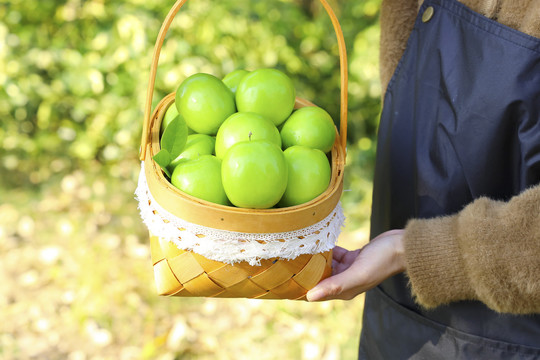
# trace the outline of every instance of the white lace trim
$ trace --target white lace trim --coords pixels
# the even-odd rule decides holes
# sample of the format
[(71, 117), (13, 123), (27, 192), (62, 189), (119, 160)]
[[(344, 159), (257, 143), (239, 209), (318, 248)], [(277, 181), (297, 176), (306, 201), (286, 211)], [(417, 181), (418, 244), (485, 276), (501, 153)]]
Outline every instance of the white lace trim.
[(323, 220), (311, 226), (294, 231), (277, 233), (244, 233), (215, 229), (188, 222), (173, 215), (160, 206), (151, 195), (146, 180), (144, 169), (144, 162), (142, 162), (138, 185), (135, 194), (139, 204), (140, 215), (144, 223), (153, 235), (172, 242), (180, 249), (192, 251), (209, 259), (230, 264), (244, 261), (253, 266), (260, 265), (260, 260), (273, 258), (292, 259), (304, 254), (312, 254), (324, 252), (333, 248), (336, 243), (345, 219), (340, 204)]

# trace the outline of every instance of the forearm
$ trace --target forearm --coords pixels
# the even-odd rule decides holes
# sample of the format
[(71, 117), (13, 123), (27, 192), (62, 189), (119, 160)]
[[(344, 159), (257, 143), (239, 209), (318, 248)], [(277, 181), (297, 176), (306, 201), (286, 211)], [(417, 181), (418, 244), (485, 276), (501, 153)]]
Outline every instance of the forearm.
[(513, 313), (531, 313), (540, 312), (540, 186), (536, 186), (515, 197), (506, 203), (483, 198), (476, 200), (456, 215), (426, 220), (411, 220), (407, 226), (404, 238), (407, 269), (412, 291), (418, 303), (428, 308), (459, 300), (480, 300), (495, 311)]

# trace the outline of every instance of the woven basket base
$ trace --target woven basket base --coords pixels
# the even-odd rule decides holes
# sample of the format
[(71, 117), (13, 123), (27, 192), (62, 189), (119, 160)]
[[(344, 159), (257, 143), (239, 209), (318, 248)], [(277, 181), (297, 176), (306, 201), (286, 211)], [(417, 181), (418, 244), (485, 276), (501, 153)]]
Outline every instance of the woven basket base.
[(151, 253), (155, 279), (158, 294), (168, 296), (195, 297), (247, 298), (268, 299), (282, 299), (305, 300), (305, 294), (321, 280), (331, 275), (332, 250), (323, 253), (302, 255), (292, 260), (283, 260), (277, 259), (261, 260), (261, 266), (252, 266), (245, 262), (237, 263), (233, 265), (211, 260), (192, 252), (178, 249), (172, 242), (150, 235)]

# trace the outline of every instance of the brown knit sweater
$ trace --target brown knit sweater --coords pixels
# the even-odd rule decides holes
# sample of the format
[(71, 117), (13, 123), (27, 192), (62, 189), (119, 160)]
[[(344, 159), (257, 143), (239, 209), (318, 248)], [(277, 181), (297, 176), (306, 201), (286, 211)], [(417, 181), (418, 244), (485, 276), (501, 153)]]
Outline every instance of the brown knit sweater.
[[(505, 202), (501, 202), (483, 198), (478, 199), (453, 216), (424, 220), (411, 220), (406, 227), (405, 238), (405, 254), (412, 293), (418, 303), (428, 309), (450, 302), (462, 300), (480, 300), (495, 311), (519, 314), (540, 313), (540, 184)], [(384, 91), (406, 46), (407, 39), (412, 29), (419, 5), (419, 0), (383, 0), (381, 11), (381, 53), (380, 63), (382, 87)], [(533, 36), (540, 38), (540, 0), (459, 0), (471, 9), (499, 22)]]

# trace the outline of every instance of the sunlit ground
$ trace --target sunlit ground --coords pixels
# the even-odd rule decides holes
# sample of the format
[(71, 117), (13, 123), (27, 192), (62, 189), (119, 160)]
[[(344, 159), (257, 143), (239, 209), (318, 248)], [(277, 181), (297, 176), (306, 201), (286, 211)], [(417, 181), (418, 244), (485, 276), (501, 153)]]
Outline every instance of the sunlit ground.
[[(172, 2), (163, 0), (10, 1), (0, 4), (0, 254), (0, 360), (181, 359), (340, 359), (356, 359), (363, 299), (317, 303), (236, 299), (166, 298), (155, 295), (147, 232), (139, 218), (134, 194), (139, 168), (137, 157), (153, 41)], [(325, 15), (314, 1), (211, 1), (194, 1), (178, 15), (161, 54), (154, 101), (176, 89), (180, 80), (195, 72), (209, 72), (219, 77), (236, 68), (282, 67), (295, 79), (300, 97), (313, 101), (337, 116), (339, 112), (339, 77), (335, 36)], [(367, 239), (375, 133), (379, 110), (380, 87), (378, 78), (379, 0), (367, 0), (359, 2), (332, 2), (337, 8), (349, 55), (349, 141), (346, 180), (342, 201), (348, 222), (338, 244), (351, 249), (361, 246)]]
[[(139, 170), (137, 161), (128, 161), (112, 167), (107, 173), (96, 163), (95, 172), (76, 171), (53, 182), (40, 192), (10, 190), (1, 194), (3, 200), (0, 206), (0, 306), (2, 317), (0, 324), (0, 359), (249, 359), (350, 359), (356, 356), (363, 303), (362, 296), (348, 302), (338, 301), (317, 303), (240, 299), (168, 298), (155, 296), (147, 233), (141, 222), (133, 195)], [(339, 241), (340, 246), (353, 249), (361, 245), (367, 238), (365, 226), (344, 231)]]

